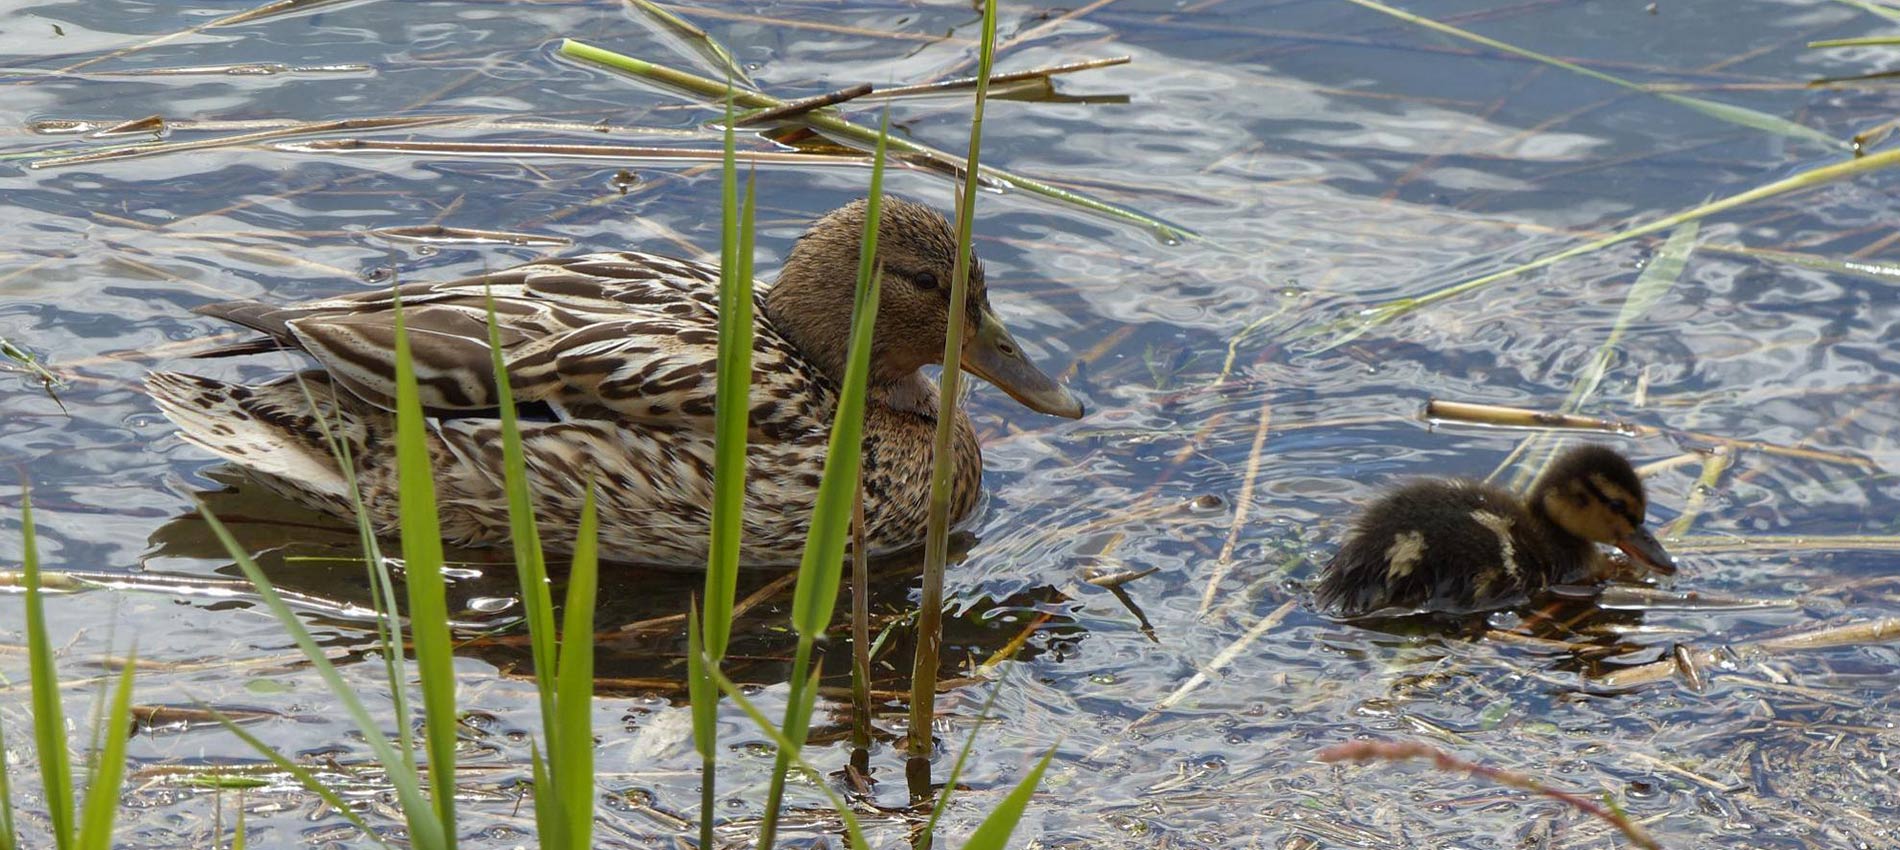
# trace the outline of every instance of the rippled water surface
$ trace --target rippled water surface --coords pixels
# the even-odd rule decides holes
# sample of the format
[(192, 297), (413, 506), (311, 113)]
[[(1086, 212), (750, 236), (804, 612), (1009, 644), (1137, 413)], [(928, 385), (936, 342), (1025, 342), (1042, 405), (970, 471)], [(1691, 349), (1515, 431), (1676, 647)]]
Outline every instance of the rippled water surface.
[[(1331, 0), (1110, 0), (1084, 6), (1003, 4), (999, 64), (1004, 71), (1128, 54), (1131, 63), (1062, 78), (1062, 100), (989, 104), (984, 160), (1197, 231), (1185, 244), (1018, 191), (982, 195), (976, 232), (997, 307), (1032, 353), (1087, 400), (1080, 422), (1039, 418), (985, 385), (970, 400), (986, 450), (988, 501), (950, 581), (942, 739), (979, 738), (949, 830), (963, 835), (1044, 750), (1057, 756), (1019, 834), (1045, 847), (1610, 846), (1606, 828), (1559, 805), (1423, 766), (1339, 767), (1312, 760), (1323, 746), (1367, 736), (1413, 739), (1619, 803), (1669, 847), (1900, 847), (1899, 652), (1876, 641), (1771, 653), (1762, 639), (1900, 616), (1896, 361), (1900, 361), (1900, 178), (1877, 171), (1749, 204), (1706, 220), (1677, 282), (1627, 324), (1584, 414), (1629, 422), (1633, 436), (1606, 436), (1652, 472), (1650, 516), (1684, 566), (1668, 586), (1732, 605), (1653, 597), (1496, 616), (1493, 634), (1352, 627), (1316, 615), (1303, 594), (1355, 507), (1396, 477), (1498, 470), (1531, 432), (1424, 421), (1429, 398), (1557, 410), (1596, 356), (1665, 234), (1619, 243), (1411, 312), (1331, 349), (1323, 332), (1385, 300), (1422, 294), (1849, 157), (1847, 150), (1754, 128)], [(65, 380), (54, 401), (28, 373), (0, 372), (0, 465), (32, 483), (46, 568), (117, 580), (50, 604), (74, 717), (85, 718), (97, 658), (138, 642), (140, 703), (233, 705), (282, 713), (249, 728), (287, 753), (348, 764), (368, 754), (274, 621), (225, 582), (238, 574), (190, 511), (196, 494), (234, 522), (282, 586), (311, 595), (310, 621), (340, 660), (364, 660), (374, 631), (348, 608), (367, 599), (348, 531), (229, 478), (159, 417), (136, 383), (149, 367), (261, 379), (286, 361), (184, 361), (228, 328), (188, 310), (235, 296), (283, 302), (501, 267), (548, 253), (640, 247), (692, 257), (717, 248), (717, 172), (695, 162), (310, 150), (263, 140), (43, 169), (35, 161), (153, 138), (84, 133), (156, 113), (176, 143), (346, 117), (459, 116), (431, 127), (336, 129), (324, 138), (715, 147), (699, 101), (555, 58), (561, 36), (716, 75), (672, 34), (616, 2), (351, 2), (219, 28), (197, 30), (240, 4), (115, 2), (11, 2), (0, 19), (0, 334)], [(1807, 84), (1900, 69), (1900, 48), (1808, 49), (1807, 41), (1892, 31), (1893, 23), (1847, 2), (1782, 0), (1416, 0), (1408, 11), (1628, 79), (1793, 120), (1842, 142), (1891, 120), (1900, 108), (1892, 79)], [(645, 623), (605, 642), (597, 713), (603, 846), (653, 846), (689, 833), (699, 805), (677, 622), (700, 578), (623, 568), (603, 582), (602, 624)], [(731, 50), (765, 90), (787, 97), (967, 74), (980, 27), (966, 2), (809, 1), (677, 7)], [(518, 803), (535, 703), (511, 633), (472, 639), (461, 655), (469, 846), (518, 846), (532, 824)], [(238, 800), (175, 780), (175, 767), (259, 762), (226, 732), (192, 727), (138, 735), (121, 837), (135, 847), (216, 846)], [(863, 168), (775, 165), (759, 170), (761, 268), (773, 268), (807, 220), (863, 192)], [(788, 597), (758, 572), (732, 671), (775, 707), (784, 695)], [(292, 788), (247, 791), (252, 847), (343, 846), (345, 822)], [(748, 836), (772, 757), (764, 739), (735, 711), (727, 713), (721, 815)], [(873, 840), (903, 842), (902, 705), (894, 695), (879, 719)], [(946, 98), (900, 102), (891, 116), (899, 133), (951, 150), (965, 145), (969, 104)], [(511, 569), (474, 563), (453, 588), (472, 622), (507, 621)], [(437, 224), (546, 237), (532, 245), (393, 240), (378, 229)], [(11, 746), (27, 737), (23, 655), (7, 653), (0, 713)], [(914, 572), (897, 561), (873, 590), (873, 616), (890, 622), (914, 607)], [(818, 719), (812, 758), (829, 771), (846, 761), (843, 701)], [(906, 170), (889, 188), (948, 209), (953, 188), (942, 176)], [(797, 834), (832, 830), (817, 789), (797, 787)], [(18, 494), (0, 495), (0, 559), (19, 551)], [(1635, 683), (1595, 678), (1677, 656), (1703, 661)], [(903, 689), (911, 646), (895, 635), (877, 688)], [(1118, 597), (1086, 575), (1153, 568)], [(0, 640), (18, 642), (19, 602), (0, 598)], [(844, 685), (844, 640), (833, 641), (826, 685)], [(372, 694), (382, 665), (353, 663), (346, 674)], [(999, 677), (993, 723), (972, 722)], [(1699, 484), (1715, 447), (1733, 463)], [(398, 828), (390, 808), (370, 808), (372, 826)]]

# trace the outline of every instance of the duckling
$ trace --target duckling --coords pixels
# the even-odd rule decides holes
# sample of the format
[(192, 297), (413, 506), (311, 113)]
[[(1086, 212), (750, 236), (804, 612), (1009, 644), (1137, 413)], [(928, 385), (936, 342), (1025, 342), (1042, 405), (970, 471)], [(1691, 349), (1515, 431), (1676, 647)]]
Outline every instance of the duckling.
[[(206, 352), (201, 357), (299, 350), (319, 367), (255, 386), (172, 372), (148, 374), (146, 389), (188, 442), (234, 463), (283, 496), (346, 518), (353, 515), (353, 480), (379, 533), (399, 528), (393, 418), (395, 294), (400, 292), (425, 414), (445, 539), (464, 546), (507, 543), (510, 532), (488, 322), (491, 296), (515, 401), (534, 416), (520, 423), (529, 480), (550, 549), (569, 550), (589, 481), (597, 491), (602, 551), (620, 560), (684, 566), (705, 564), (713, 473), (719, 270), (706, 264), (632, 251), (544, 260), (461, 280), (421, 283), (285, 306), (239, 301), (205, 305), (196, 311), (261, 332), (265, 337)], [(760, 566), (798, 562), (821, 475), (847, 354), (866, 203), (861, 199), (818, 219), (793, 247), (775, 284), (756, 293), (747, 483), (742, 558)], [(939, 415), (954, 417), (952, 521), (968, 516), (978, 503), (982, 459), (972, 423), (961, 405), (939, 412), (937, 386), (920, 370), (941, 361), (958, 240), (946, 219), (926, 205), (888, 197), (880, 221), (878, 251), (885, 278), (870, 354), (870, 386), (863, 433), (863, 477), (867, 548), (878, 553), (920, 544), (929, 506), (933, 440)], [(1032, 362), (991, 307), (982, 266), (971, 257), (961, 369), (985, 379), (1031, 410), (1068, 418), (1081, 417), (1082, 403)], [(332, 452), (332, 439), (342, 441), (355, 468), (347, 475)]]
[(1424, 480), (1406, 484), (1380, 498), (1364, 511), (1333, 558), (1326, 564), (1314, 597), (1320, 608), (1350, 619), (1374, 614), (1469, 613), (1507, 607), (1554, 583), (1602, 580), (1613, 571), (1597, 543), (1616, 545), (1635, 562), (1664, 575), (1676, 572), (1673, 560), (1650, 532), (1643, 528), (1647, 501), (1642, 483), (1629, 462), (1615, 450), (1599, 445), (1581, 445), (1565, 451), (1536, 481), (1525, 498), (1472, 479)]

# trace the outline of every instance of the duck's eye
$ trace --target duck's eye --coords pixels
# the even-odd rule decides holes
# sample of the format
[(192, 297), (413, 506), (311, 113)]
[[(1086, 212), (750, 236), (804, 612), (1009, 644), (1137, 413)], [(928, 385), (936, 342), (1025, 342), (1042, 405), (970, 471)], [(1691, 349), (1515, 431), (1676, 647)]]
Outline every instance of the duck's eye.
[(928, 291), (937, 289), (939, 286), (939, 279), (935, 272), (928, 271), (924, 271), (916, 274), (913, 278), (914, 284), (920, 289)]
[(1613, 499), (1608, 503), (1612, 510), (1620, 514), (1628, 515), (1629, 511), (1627, 502), (1622, 499)]

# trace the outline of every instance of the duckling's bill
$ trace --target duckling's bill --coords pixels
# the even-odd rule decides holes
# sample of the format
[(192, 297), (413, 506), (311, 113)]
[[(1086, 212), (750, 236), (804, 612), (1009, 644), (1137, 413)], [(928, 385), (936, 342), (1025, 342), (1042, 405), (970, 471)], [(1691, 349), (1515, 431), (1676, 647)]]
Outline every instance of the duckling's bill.
[(1674, 574), (1677, 570), (1676, 564), (1654, 535), (1646, 529), (1639, 527), (1615, 542), (1617, 547), (1636, 561), (1661, 574)]
[(964, 346), (961, 363), (964, 369), (998, 387), (1024, 406), (1042, 413), (1074, 419), (1082, 417), (1084, 411), (1081, 401), (1030, 361), (1004, 325), (988, 306), (984, 305), (979, 312), (977, 329), (973, 339)]

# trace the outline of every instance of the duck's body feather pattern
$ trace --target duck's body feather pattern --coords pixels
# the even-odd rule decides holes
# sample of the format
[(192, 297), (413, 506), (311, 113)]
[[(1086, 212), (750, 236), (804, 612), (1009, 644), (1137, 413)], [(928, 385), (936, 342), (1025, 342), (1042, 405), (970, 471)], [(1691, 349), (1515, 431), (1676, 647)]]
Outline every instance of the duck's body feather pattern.
[[(704, 565), (711, 498), (717, 355), (717, 269), (652, 254), (615, 251), (537, 262), (463, 280), (416, 284), (280, 307), (245, 301), (211, 305), (199, 311), (261, 331), (271, 341), (239, 343), (212, 354), (251, 353), (275, 346), (302, 350), (317, 360), (323, 370), (253, 388), (175, 373), (153, 373), (147, 387), (188, 440), (257, 473), (277, 491), (324, 510), (348, 516), (347, 489), (305, 395), (305, 386), (348, 444), (372, 519), (385, 532), (397, 528), (393, 454), (394, 308), (399, 295), (423, 405), (432, 420), (431, 438), (444, 536), (464, 545), (505, 541), (509, 532), (488, 325), (492, 295), (507, 373), (518, 405), (545, 405), (554, 420), (521, 422), (531, 490), (551, 548), (567, 549), (588, 481), (597, 489), (604, 551), (642, 562)], [(837, 385), (767, 320), (755, 325), (744, 558), (753, 563), (790, 563), (799, 559), (836, 404)], [(863, 469), (869, 549), (876, 551), (915, 545), (924, 521), (935, 409), (900, 409), (873, 403), (866, 414)], [(973, 430), (959, 408), (952, 517), (963, 517), (976, 503), (981, 466)], [(754, 312), (766, 316), (762, 293)]]
[(1506, 606), (1586, 565), (1594, 548), (1567, 546), (1538, 531), (1542, 527), (1516, 495), (1470, 479), (1417, 480), (1387, 494), (1367, 508), (1348, 533), (1346, 541), (1325, 568), (1314, 599), (1322, 607), (1351, 617), (1392, 609), (1389, 613), (1481, 611)]

